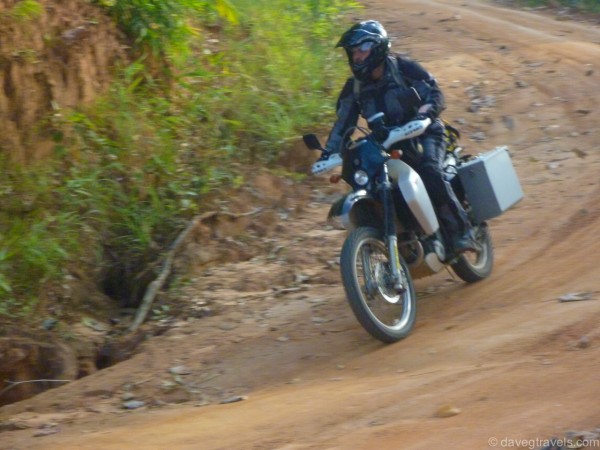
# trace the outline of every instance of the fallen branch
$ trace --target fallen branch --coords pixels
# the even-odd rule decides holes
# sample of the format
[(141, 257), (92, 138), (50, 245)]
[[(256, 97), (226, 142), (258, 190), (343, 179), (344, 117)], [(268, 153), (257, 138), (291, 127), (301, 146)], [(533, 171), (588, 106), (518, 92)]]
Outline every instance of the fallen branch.
[(27, 383), (50, 382), (56, 382), (67, 383), (72, 381), (74, 380), (65, 380), (45, 379), (40, 379), (36, 380), (28, 380), (15, 382), (8, 380), (4, 380), (10, 385), (6, 387), (0, 391), (0, 396), (1, 396), (5, 393), (13, 388), (18, 385)]
[(157, 278), (149, 284), (148, 288), (137, 311), (133, 322), (128, 331), (131, 333), (137, 330), (144, 321), (158, 292), (162, 287), (170, 274), (175, 255), (192, 230), (196, 227), (197, 224), (220, 215), (223, 215), (234, 218), (246, 217), (260, 213), (264, 208), (256, 208), (255, 210), (245, 213), (237, 214), (226, 212), (213, 211), (205, 213), (192, 219), (183, 231), (182, 231), (171, 245), (166, 255), (160, 272)]

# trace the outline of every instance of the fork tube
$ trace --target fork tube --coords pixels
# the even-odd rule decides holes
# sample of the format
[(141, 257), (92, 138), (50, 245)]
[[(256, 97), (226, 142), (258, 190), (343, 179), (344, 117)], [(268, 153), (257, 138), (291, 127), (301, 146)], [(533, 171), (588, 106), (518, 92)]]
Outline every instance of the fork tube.
[(395, 221), (395, 207), (392, 198), (392, 185), (388, 173), (387, 164), (384, 164), (384, 169), (382, 175), (381, 193), (384, 212), (384, 231), (386, 243), (387, 243), (392, 272), (394, 279), (394, 287), (399, 291), (404, 289), (402, 281), (401, 267), (399, 259), (399, 254), (396, 230)]

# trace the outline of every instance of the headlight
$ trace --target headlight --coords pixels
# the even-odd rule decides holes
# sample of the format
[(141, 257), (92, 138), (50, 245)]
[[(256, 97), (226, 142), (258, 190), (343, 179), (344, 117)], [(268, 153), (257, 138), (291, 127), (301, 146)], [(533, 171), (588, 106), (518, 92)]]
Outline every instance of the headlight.
[(361, 170), (357, 170), (354, 174), (354, 180), (357, 184), (361, 186), (365, 186), (369, 182), (369, 178), (367, 173), (365, 171)]

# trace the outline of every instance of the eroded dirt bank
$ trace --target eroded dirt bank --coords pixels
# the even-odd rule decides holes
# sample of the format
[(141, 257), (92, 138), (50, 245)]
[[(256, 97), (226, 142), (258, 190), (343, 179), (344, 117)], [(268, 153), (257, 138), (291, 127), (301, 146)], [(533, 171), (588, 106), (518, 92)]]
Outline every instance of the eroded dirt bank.
[[(420, 297), (417, 327), (408, 339), (388, 347), (374, 341), (358, 326), (345, 303), (336, 264), (344, 232), (324, 224), (328, 204), (335, 195), (331, 188), (315, 189), (309, 198), (288, 198), (292, 220), (281, 214), (276, 218), (279, 235), (270, 253), (243, 263), (222, 265), (196, 274), (182, 290), (182, 296), (197, 308), (219, 308), (219, 314), (180, 322), (162, 336), (150, 339), (135, 358), (24, 402), (0, 409), (5, 430), (0, 447), (10, 449), (200, 449), (380, 449), (485, 448), (502, 447), (527, 448), (569, 431), (593, 431), (600, 426), (598, 370), (600, 358), (600, 279), (598, 230), (600, 226), (600, 127), (597, 122), (600, 73), (600, 29), (588, 23), (557, 21), (553, 17), (495, 7), (476, 1), (401, 1), (369, 1), (360, 16), (380, 19), (392, 34), (395, 48), (413, 55), (437, 76), (447, 95), (449, 107), (444, 117), (459, 124), (467, 150), (474, 153), (507, 144), (527, 196), (515, 209), (490, 223), (496, 251), (496, 267), (490, 280), (468, 286), (444, 273), (417, 282)], [(123, 407), (131, 400), (145, 405), (130, 411)], [(440, 418), (441, 410), (457, 414)], [(221, 404), (237, 397), (242, 401)]]
[(13, 0), (0, 0), (0, 7), (0, 128), (1, 142), (0, 152), (18, 161), (33, 161), (47, 156), (54, 145), (51, 134), (51, 121), (48, 117), (54, 114), (60, 114), (61, 110), (90, 102), (105, 91), (112, 79), (112, 72), (115, 62), (126, 59), (126, 52), (119, 42), (118, 33), (114, 25), (96, 5), (72, 0), (47, 0), (40, 2), (40, 12), (18, 13), (21, 2)]

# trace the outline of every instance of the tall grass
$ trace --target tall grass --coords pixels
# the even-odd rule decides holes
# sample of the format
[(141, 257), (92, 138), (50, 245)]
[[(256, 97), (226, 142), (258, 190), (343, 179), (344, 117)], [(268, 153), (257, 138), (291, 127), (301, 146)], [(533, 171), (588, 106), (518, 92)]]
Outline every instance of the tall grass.
[(249, 31), (249, 36), (236, 40), (231, 50), (232, 58), (225, 63), (230, 74), (231, 105), (238, 105), (225, 113), (230, 127), (237, 140), (237, 146), (252, 157), (268, 161), (275, 157), (287, 140), (297, 135), (298, 129), (310, 125), (331, 111), (332, 103), (323, 100), (331, 97), (339, 86), (340, 77), (348, 75), (346, 69), (340, 69), (339, 58), (334, 58), (333, 47), (339, 31), (339, 23), (332, 19), (336, 13), (335, 2), (329, 5), (324, 1), (294, 2), (279, 0), (240, 0), (235, 3), (240, 12), (243, 30)]
[(41, 287), (50, 280), (59, 278), (62, 273), (62, 264), (71, 252), (78, 248), (76, 232), (78, 219), (72, 211), (64, 211), (54, 207), (56, 196), (54, 190), (57, 184), (47, 167), (39, 167), (26, 169), (9, 164), (3, 159), (0, 164), (5, 175), (0, 183), (0, 315), (14, 317), (31, 312), (36, 301), (42, 296)]
[(209, 18), (214, 16), (224, 18), (232, 23), (237, 23), (237, 15), (229, 0), (97, 0), (116, 21), (121, 28), (134, 42), (139, 50), (143, 52), (149, 51), (152, 56), (160, 58), (168, 57), (178, 59), (189, 55), (189, 41), (200, 31), (194, 25), (193, 17)]
[[(91, 106), (57, 113), (46, 124), (56, 135), (55, 156), (35, 167), (19, 167), (0, 161), (4, 173), (11, 174), (0, 181), (0, 316), (29, 317), (40, 312), (49, 293), (60, 298), (62, 281), (74, 269), (88, 268), (104, 291), (125, 304), (135, 304), (144, 275), (188, 220), (205, 206), (206, 196), (243, 183), (244, 165), (253, 163), (270, 164), (290, 141), (325, 117), (330, 120), (340, 80), (348, 74), (342, 57), (332, 48), (344, 25), (343, 13), (356, 5), (349, 0), (170, 0), (152, 1), (130, 0), (103, 0), (99, 1), (136, 43), (133, 64), (123, 68), (109, 92)], [(162, 58), (172, 69), (168, 76), (155, 77), (155, 67), (147, 63)]]

